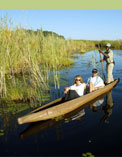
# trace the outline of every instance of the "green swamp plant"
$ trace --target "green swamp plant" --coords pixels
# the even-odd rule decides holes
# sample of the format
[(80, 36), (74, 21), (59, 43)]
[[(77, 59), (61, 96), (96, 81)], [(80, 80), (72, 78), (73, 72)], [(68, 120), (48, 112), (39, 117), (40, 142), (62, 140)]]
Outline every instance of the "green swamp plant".
[[(12, 23), (8, 24), (8, 20), (6, 16), (0, 20), (0, 61), (1, 59), (0, 66), (0, 98), (8, 98), (13, 100), (18, 99), (25, 99), (23, 100), (29, 99), (33, 96), (34, 99), (37, 100), (44, 95), (44, 92), (50, 90), (48, 83), (50, 79), (49, 72), (53, 72), (54, 77), (53, 78), (55, 88), (60, 88), (60, 77), (59, 70), (64, 66), (68, 66), (74, 63), (71, 58), (72, 54), (77, 51), (78, 52), (83, 52), (89, 46), (90, 47), (94, 46), (94, 42), (90, 41), (74, 40), (66, 40), (57, 36), (52, 35), (44, 36), (42, 29), (36, 31), (29, 31), (17, 26), (13, 28)], [(21, 81), (17, 79), (18, 75), (21, 75)], [(27, 83), (30, 82), (30, 84)]]
[[(53, 70), (54, 76), (54, 81), (55, 87), (60, 86), (59, 83), (59, 74), (58, 70), (63, 66), (65, 66), (73, 63), (74, 62), (70, 59), (70, 55), (69, 51), (67, 54), (67, 47), (65, 39), (55, 38), (52, 36), (44, 37), (42, 30), (39, 31), (35, 34), (33, 31), (30, 33), (24, 29), (20, 27), (16, 27), (15, 29), (10, 29), (7, 24), (6, 19), (2, 19), (1, 21), (0, 28), (0, 61), (1, 59), (0, 66), (0, 94), (1, 98), (7, 97), (13, 100), (18, 99), (25, 99), (25, 100), (29, 98), (33, 95), (33, 97), (38, 98), (43, 95), (44, 91), (50, 90), (49, 89), (48, 81), (49, 79), (48, 73)], [(20, 74), (21, 74), (21, 81), (16, 77)], [(27, 83), (30, 82), (30, 85)]]

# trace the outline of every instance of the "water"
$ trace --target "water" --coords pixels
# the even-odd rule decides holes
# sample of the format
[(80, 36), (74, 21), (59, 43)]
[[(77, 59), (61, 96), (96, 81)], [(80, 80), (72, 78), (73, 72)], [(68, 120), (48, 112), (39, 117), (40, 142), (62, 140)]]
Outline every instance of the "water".
[[(0, 156), (28, 156), (26, 155), (35, 156), (82, 156), (82, 154), (89, 152), (96, 156), (122, 156), (122, 151), (121, 147), (122, 135), (121, 136), (122, 128), (121, 122), (122, 116), (122, 107), (121, 103), (122, 97), (122, 82), (120, 81), (118, 85), (112, 91), (112, 93), (108, 93), (104, 98), (100, 100), (103, 104), (97, 104), (97, 107), (90, 106), (83, 109), (79, 109), (79, 111), (77, 111), (77, 115), (74, 113), (57, 121), (51, 120), (44, 122), (36, 123), (32, 125), (26, 124), (22, 125), (18, 125), (16, 121), (17, 117), (21, 116), (28, 112), (28, 110), (14, 115), (11, 111), (8, 116), (4, 113), (0, 113), (0, 125)], [(60, 71), (61, 77), (61, 85), (60, 89), (54, 89), (51, 85), (51, 99), (50, 101), (63, 96), (63, 90), (65, 86), (72, 85), (74, 76), (78, 74), (82, 75), (85, 83), (88, 77), (90, 77), (92, 68), (96, 64), (102, 76), (101, 66), (99, 63), (99, 55), (97, 51), (93, 51), (87, 53), (82, 56), (78, 53), (76, 58), (74, 58), (75, 64), (71, 67)], [(116, 63), (114, 70), (114, 79), (119, 77), (122, 81), (122, 61), (122, 51), (118, 51), (114, 50), (115, 61)], [(106, 101), (110, 101), (115, 102), (108, 105), (106, 105)], [(94, 64), (92, 64), (91, 60), (95, 60), (93, 59), (96, 58)], [(105, 70), (105, 64), (104, 67)]]

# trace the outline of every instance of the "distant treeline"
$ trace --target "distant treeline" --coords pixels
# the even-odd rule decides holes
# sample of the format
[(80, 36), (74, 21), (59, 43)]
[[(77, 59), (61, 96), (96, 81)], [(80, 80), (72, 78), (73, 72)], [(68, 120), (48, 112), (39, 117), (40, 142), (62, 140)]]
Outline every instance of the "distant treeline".
[(106, 43), (110, 43), (111, 44), (111, 48), (116, 49), (122, 49), (122, 40), (103, 40), (101, 41), (95, 41), (95, 46), (99, 48), (100, 46), (100, 48), (104, 48), (106, 44)]
[(106, 43), (110, 43), (111, 44), (111, 48), (114, 49), (122, 49), (122, 40), (103, 40), (99, 41), (95, 40), (73, 40), (74, 42), (79, 43), (85, 43), (86, 45), (86, 47), (92, 47), (101, 48), (105, 48)]
[(30, 30), (24, 30), (30, 33), (31, 35), (31, 33), (35, 33), (36, 35), (40, 32), (42, 32), (45, 37), (51, 36), (60, 38), (65, 39), (64, 36), (63, 36), (51, 31), (44, 31), (40, 29), (35, 30), (37, 31), (32, 30), (28, 29)]
[[(113, 49), (122, 49), (122, 40), (103, 40), (99, 41), (95, 40), (71, 40), (75, 42), (78, 47), (77, 46), (78, 50), (80, 46), (79, 45), (81, 42), (81, 48), (85, 43), (85, 47), (97, 47), (104, 48), (106, 44), (106, 43), (110, 43), (111, 44)], [(24, 30), (26, 31), (30, 33), (30, 34), (34, 33), (36, 35), (40, 32), (42, 32), (45, 37), (52, 36), (55, 38), (57, 37), (58, 38), (64, 39), (65, 41), (65, 37), (62, 35), (60, 35), (52, 31), (44, 31), (41, 29), (37, 29), (36, 31), (32, 30)]]

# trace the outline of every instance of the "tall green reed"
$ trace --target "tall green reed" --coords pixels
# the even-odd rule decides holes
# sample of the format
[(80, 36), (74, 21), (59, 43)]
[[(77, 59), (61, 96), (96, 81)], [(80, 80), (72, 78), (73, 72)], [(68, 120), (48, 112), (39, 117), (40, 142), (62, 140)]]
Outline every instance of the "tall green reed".
[[(42, 30), (41, 30), (36, 33), (33, 31), (30, 33), (26, 30), (21, 27), (17, 27), (13, 29), (9, 28), (6, 21), (7, 20), (6, 18), (1, 20), (0, 27), (0, 61), (1, 59), (0, 66), (0, 96), (9, 98), (13, 100), (18, 99), (25, 99), (33, 97), (36, 99), (43, 95), (43, 92), (49, 90), (49, 87), (48, 82), (49, 78), (48, 73), (53, 70), (54, 76), (54, 80), (55, 88), (57, 85), (59, 89), (59, 75), (58, 70), (63, 66), (65, 66), (73, 63), (73, 61), (69, 58), (70, 56), (69, 51), (67, 54), (67, 47), (66, 42), (64, 39), (56, 38), (52, 36), (45, 37)], [(21, 74), (21, 81), (18, 81), (17, 76), (17, 75)], [(29, 84), (27, 83), (30, 82)]]
[(12, 22), (8, 22), (7, 16), (1, 19), (0, 24), (0, 61), (1, 59), (0, 66), (0, 98), (6, 98), (10, 100), (30, 100), (34, 101), (36, 100), (40, 100), (40, 97), (43, 97), (45, 92), (49, 91), (49, 84), (48, 84), (50, 77), (48, 72), (53, 72), (54, 78), (54, 84), (55, 88), (60, 88), (60, 77), (59, 70), (64, 66), (68, 66), (74, 62), (71, 58), (72, 54), (76, 52), (84, 52), (88, 47), (92, 47), (95, 45), (94, 42), (89, 41), (75, 40), (66, 40), (57, 36), (52, 35), (44, 36), (42, 29), (35, 32), (34, 30), (29, 31), (17, 26), (13, 28)]

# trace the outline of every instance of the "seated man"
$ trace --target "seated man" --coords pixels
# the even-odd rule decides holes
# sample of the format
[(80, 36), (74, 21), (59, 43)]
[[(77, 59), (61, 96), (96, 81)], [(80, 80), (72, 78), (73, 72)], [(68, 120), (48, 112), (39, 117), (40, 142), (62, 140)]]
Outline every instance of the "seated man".
[(104, 87), (105, 86), (104, 82), (100, 76), (98, 76), (98, 72), (97, 69), (93, 69), (92, 72), (92, 77), (89, 78), (87, 82), (87, 86), (89, 87), (89, 92), (91, 92)]

